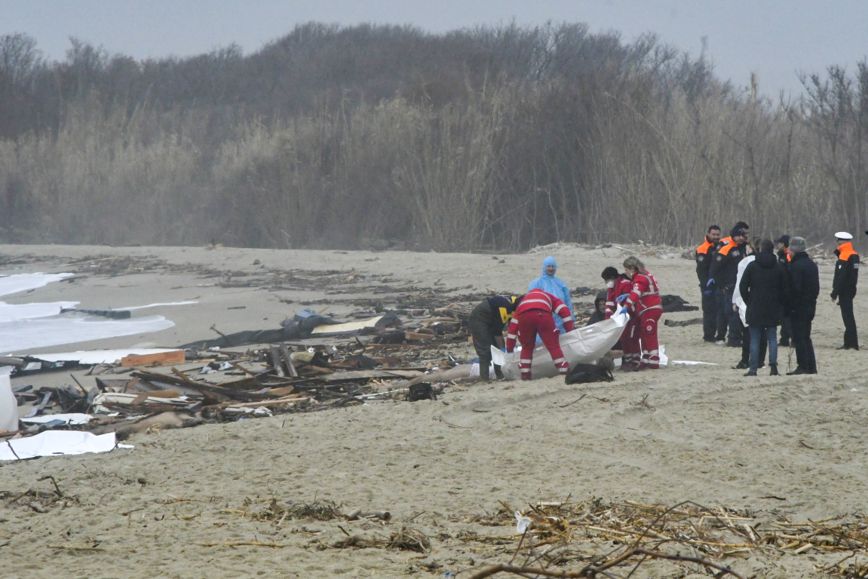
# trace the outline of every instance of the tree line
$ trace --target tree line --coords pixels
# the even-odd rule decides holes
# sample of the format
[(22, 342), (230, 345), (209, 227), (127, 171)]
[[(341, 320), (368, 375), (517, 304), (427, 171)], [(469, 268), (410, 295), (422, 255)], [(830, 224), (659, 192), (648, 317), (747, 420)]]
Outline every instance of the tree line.
[(693, 244), (711, 222), (727, 226), (740, 218), (764, 234), (798, 233), (820, 242), (835, 230), (862, 231), (868, 223), (868, 67), (864, 61), (852, 72), (836, 66), (803, 79), (803, 93), (796, 99), (778, 102), (719, 80), (705, 58), (682, 54), (649, 35), (627, 44), (614, 34), (592, 34), (581, 24), (525, 28), (514, 25), (431, 34), (409, 27), (363, 25), (341, 27), (308, 23), (248, 56), (234, 45), (195, 57), (137, 60), (73, 39), (64, 61), (47, 61), (27, 34), (0, 35), (0, 237), (1, 241), (126, 244), (200, 244), (212, 241), (242, 246), (345, 248), (386, 246), (444, 250), (520, 250), (555, 241)]

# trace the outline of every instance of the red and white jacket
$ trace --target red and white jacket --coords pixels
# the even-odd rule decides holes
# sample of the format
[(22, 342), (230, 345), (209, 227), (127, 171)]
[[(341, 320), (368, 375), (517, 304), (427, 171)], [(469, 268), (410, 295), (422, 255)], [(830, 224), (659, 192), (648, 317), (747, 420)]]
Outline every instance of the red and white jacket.
[(571, 313), (565, 303), (555, 296), (539, 289), (534, 289), (525, 294), (516, 309), (507, 331), (506, 348), (507, 352), (512, 352), (515, 347), (519, 325), (519, 321), (523, 314), (534, 311), (541, 311), (546, 313), (558, 315), (562, 318), (566, 332), (573, 331), (575, 327)]
[(605, 308), (605, 318), (608, 319), (614, 314), (617, 308), (616, 298), (621, 295), (628, 294), (632, 291), (633, 281), (620, 274), (616, 279), (614, 287), (607, 289), (607, 294)]
[(632, 278), (632, 288), (628, 297), (625, 302), (628, 307), (637, 314), (642, 314), (648, 311), (655, 310), (662, 310), (662, 303), (658, 285), (653, 276), (649, 273), (641, 273), (637, 272)]

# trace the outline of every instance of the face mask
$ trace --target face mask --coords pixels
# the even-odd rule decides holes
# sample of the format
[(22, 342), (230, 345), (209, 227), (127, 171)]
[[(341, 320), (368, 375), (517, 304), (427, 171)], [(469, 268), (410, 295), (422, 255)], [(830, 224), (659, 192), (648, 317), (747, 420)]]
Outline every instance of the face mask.
[(614, 288), (615, 284), (615, 282), (613, 281), (609, 281), (606, 283), (606, 287), (610, 289)]

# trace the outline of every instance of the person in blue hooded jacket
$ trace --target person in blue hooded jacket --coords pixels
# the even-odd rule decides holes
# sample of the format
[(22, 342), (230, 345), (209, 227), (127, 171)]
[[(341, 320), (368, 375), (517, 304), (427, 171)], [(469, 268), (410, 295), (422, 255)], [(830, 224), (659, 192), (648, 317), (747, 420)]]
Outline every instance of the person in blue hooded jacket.
[[(540, 289), (555, 296), (566, 304), (569, 310), (571, 319), (575, 321), (569, 289), (566, 284), (555, 275), (557, 268), (555, 257), (549, 256), (544, 259), (542, 269), (542, 275), (531, 281), (528, 287), (528, 291), (535, 289)], [(564, 333), (564, 327), (563, 322), (559, 316), (554, 316), (555, 322), (560, 333)]]

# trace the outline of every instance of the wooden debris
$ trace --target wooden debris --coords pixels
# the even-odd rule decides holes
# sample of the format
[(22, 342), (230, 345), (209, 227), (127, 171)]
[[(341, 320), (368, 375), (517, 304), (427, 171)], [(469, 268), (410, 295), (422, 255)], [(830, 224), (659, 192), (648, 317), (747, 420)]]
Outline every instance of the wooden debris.
[(122, 367), (151, 366), (183, 363), (185, 360), (185, 354), (184, 350), (173, 350), (173, 351), (154, 354), (140, 355), (131, 354), (122, 358), (119, 364)]
[[(713, 509), (687, 501), (671, 507), (633, 502), (607, 503), (597, 499), (578, 503), (563, 502), (534, 504), (523, 515), (532, 521), (527, 533), (512, 539), (517, 544), (516, 553), (524, 553), (528, 559), (540, 562), (540, 566), (494, 565), (482, 569), (470, 576), (480, 578), (500, 573), (546, 577), (584, 577), (605, 576), (605, 572), (629, 565), (634, 568), (649, 560), (661, 560), (698, 565), (716, 576), (743, 577), (737, 571), (717, 561), (736, 554), (747, 554), (762, 549), (775, 548), (784, 553), (798, 555), (809, 551), (823, 553), (848, 552), (853, 553), (868, 552), (868, 517), (860, 515), (794, 523), (784, 519), (763, 525), (748, 513), (718, 507)], [(515, 526), (514, 509), (506, 504), (496, 515), (472, 519), (477, 524)], [(855, 578), (843, 564), (848, 557), (835, 565), (824, 568), (824, 572)], [(607, 549), (604, 555), (595, 556), (575, 547), (589, 542)], [(472, 533), (464, 536), (467, 541), (478, 541)], [(574, 561), (563, 554), (576, 553)], [(621, 546), (611, 551), (611, 541)], [(556, 557), (548, 557), (554, 551), (562, 554)], [(477, 542), (490, 543), (485, 537)]]

